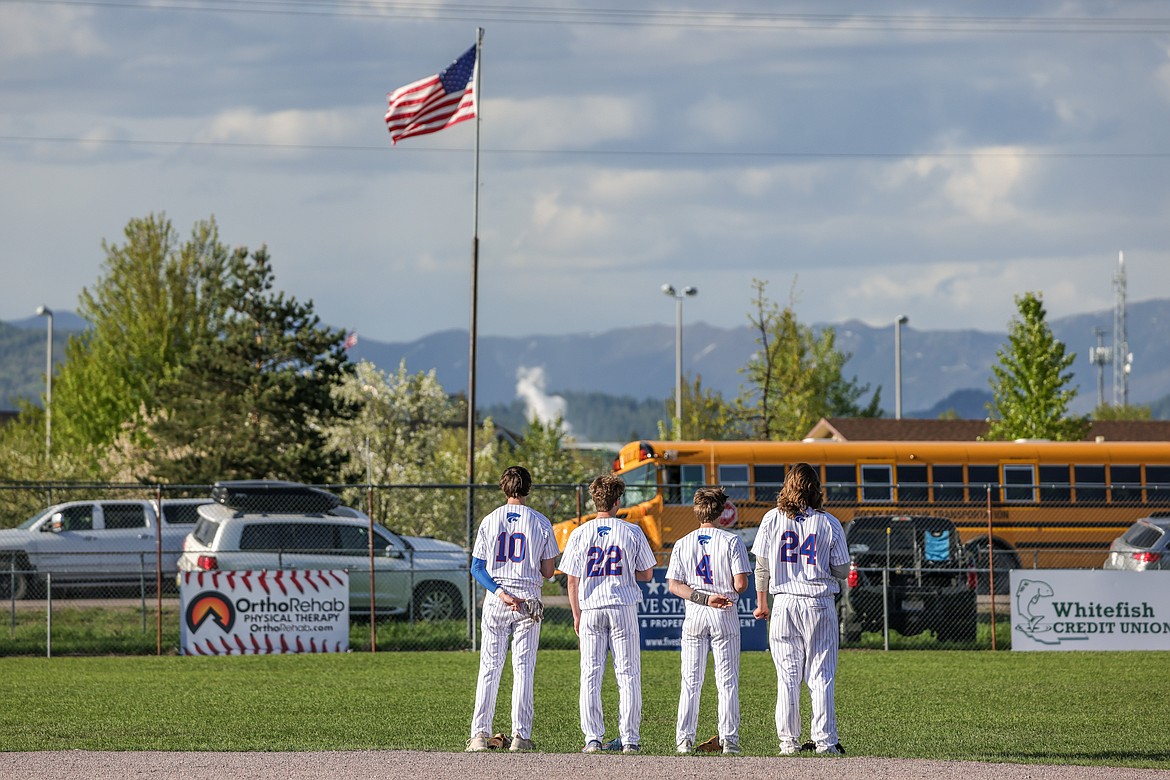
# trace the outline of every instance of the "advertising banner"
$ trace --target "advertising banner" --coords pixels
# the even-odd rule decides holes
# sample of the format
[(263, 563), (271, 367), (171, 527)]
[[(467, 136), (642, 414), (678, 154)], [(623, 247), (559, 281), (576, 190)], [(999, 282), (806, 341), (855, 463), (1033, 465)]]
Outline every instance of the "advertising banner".
[[(638, 610), (641, 650), (680, 650), (682, 629), (686, 602), (669, 592), (666, 580), (666, 568), (660, 567), (654, 569), (653, 581), (639, 583), (643, 592), (643, 599)], [(753, 578), (747, 592), (741, 594), (737, 606), (741, 631), (741, 650), (768, 650), (767, 621), (756, 621), (753, 615), (757, 602)]]
[(349, 645), (349, 573), (344, 570), (280, 570), (276, 571), (217, 571), (180, 573), (180, 653), (184, 655), (225, 655), (347, 652)]
[(1027, 651), (1084, 650), (1170, 650), (1170, 571), (1135, 572), (1095, 570), (1011, 570), (1011, 629), (1012, 649)]

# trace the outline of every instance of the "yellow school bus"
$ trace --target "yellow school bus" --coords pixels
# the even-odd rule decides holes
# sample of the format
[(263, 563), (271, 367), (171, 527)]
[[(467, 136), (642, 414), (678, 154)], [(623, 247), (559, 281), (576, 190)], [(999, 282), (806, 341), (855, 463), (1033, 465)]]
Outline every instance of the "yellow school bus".
[[(620, 515), (642, 527), (662, 564), (674, 542), (697, 527), (692, 504), (694, 489), (708, 485), (724, 487), (731, 501), (723, 519), (750, 542), (765, 512), (772, 508), (789, 467), (804, 461), (819, 469), (825, 493), (825, 508), (845, 523), (860, 515), (937, 515), (953, 520), (964, 543), (986, 567), (988, 548), (992, 550), (995, 568), (1097, 568), (1103, 564), (1109, 543), (1139, 517), (1170, 513), (1170, 442), (1045, 441), (985, 442), (932, 441), (640, 441), (624, 444), (612, 470), (627, 484)], [(562, 549), (571, 531), (592, 514), (557, 522), (554, 529)]]

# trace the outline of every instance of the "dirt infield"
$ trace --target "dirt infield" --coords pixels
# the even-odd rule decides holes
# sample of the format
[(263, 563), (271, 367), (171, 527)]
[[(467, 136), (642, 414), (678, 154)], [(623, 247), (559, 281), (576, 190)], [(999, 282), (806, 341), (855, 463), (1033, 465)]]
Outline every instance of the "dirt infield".
[(901, 778), (916, 780), (1167, 780), (1170, 770), (936, 761), (857, 757), (636, 756), (526, 753), (522, 754), (475, 754), (405, 751), (230, 753), (198, 752), (69, 752), (0, 753), (0, 778), (37, 778), (70, 780), (183, 779), (214, 777), (245, 777), (251, 780), (316, 780), (323, 777), (363, 778), (472, 778), (490, 780), (525, 777), (546, 780), (579, 780), (583, 777), (621, 776), (625, 780), (664, 778), (675, 780), (708, 780), (714, 775), (734, 776), (738, 780), (778, 780), (783, 777), (804, 780), (858, 780), (862, 778)]

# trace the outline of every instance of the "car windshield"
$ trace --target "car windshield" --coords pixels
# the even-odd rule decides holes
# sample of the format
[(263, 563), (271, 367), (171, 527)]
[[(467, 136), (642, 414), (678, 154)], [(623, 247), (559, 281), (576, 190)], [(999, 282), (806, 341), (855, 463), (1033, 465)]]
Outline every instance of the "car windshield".
[(18, 525), (17, 528), (22, 529), (29, 529), (41, 519), (53, 511), (54, 507), (50, 507), (35, 515), (31, 518)]
[[(860, 523), (855, 520), (847, 534), (847, 543), (851, 552), (885, 552), (887, 543), (887, 524)], [(889, 548), (893, 551), (901, 551), (912, 550), (915, 546), (915, 530), (912, 525), (905, 523), (895, 523), (890, 525), (890, 532), (888, 536)]]

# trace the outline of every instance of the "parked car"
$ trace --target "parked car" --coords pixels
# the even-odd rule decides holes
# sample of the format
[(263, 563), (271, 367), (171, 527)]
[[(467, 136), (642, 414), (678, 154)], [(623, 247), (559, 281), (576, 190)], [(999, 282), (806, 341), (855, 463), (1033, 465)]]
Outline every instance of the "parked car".
[[(842, 639), (856, 642), (864, 631), (882, 631), (888, 614), (888, 628), (906, 636), (932, 630), (940, 640), (970, 642), (976, 638), (976, 579), (954, 523), (947, 518), (927, 516), (860, 516), (846, 525), (846, 540), (851, 556), (850, 573), (840, 602)], [(888, 579), (883, 587), (883, 574), (888, 571)]]
[(1170, 570), (1170, 515), (1156, 515), (1137, 520), (1124, 534), (1116, 538), (1111, 544), (1109, 554), (1104, 564), (1103, 569), (1136, 571), (1157, 570)]
[(0, 529), (0, 599), (24, 598), (32, 587), (42, 585), (51, 572), (54, 585), (73, 588), (102, 588), (154, 582), (161, 534), (162, 570), (167, 582), (173, 578), (184, 539), (194, 524), (196, 506), (211, 502), (209, 498), (164, 499), (161, 503), (162, 515), (159, 520), (159, 504), (152, 500), (93, 500), (73, 501), (51, 505), (13, 529)]
[(373, 533), (374, 609), (378, 615), (407, 615), (426, 620), (454, 619), (462, 614), (468, 597), (468, 554), (459, 545), (424, 537), (400, 535), (371, 521), (362, 511), (343, 506), (333, 494), (293, 483), (244, 482), (218, 483), (212, 492), (217, 501), (198, 508), (200, 519), (186, 539), (178, 565), (180, 571), (308, 569), (347, 569), (350, 573), (350, 613), (370, 614), (370, 529)]

